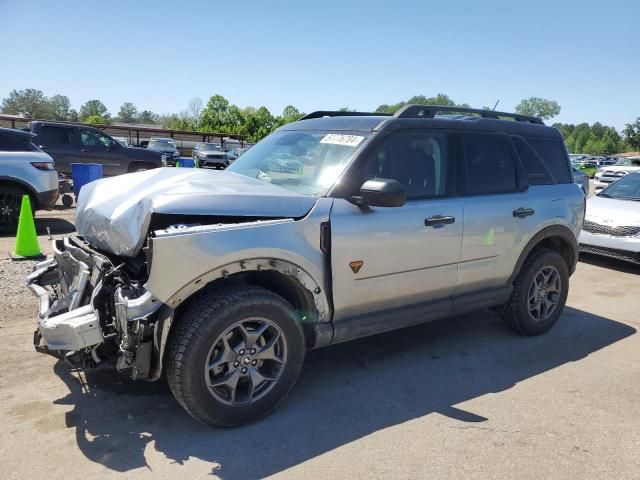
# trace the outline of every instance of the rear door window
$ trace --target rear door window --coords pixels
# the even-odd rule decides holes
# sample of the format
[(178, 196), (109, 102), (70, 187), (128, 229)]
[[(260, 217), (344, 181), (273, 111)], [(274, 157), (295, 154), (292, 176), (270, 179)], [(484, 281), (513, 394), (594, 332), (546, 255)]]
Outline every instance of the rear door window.
[(530, 185), (546, 185), (556, 183), (554, 176), (547, 167), (543, 161), (523, 137), (516, 136), (511, 136), (517, 152), (527, 172)]
[(31, 138), (23, 135), (16, 135), (9, 133), (0, 133), (0, 151), (22, 152), (26, 152), (41, 151), (36, 145), (32, 143)]
[(478, 133), (462, 133), (462, 139), (466, 169), (465, 193), (471, 195), (510, 193), (517, 191), (517, 180), (516, 167), (511, 145), (506, 135)]
[(47, 125), (43, 125), (38, 136), (38, 140), (41, 145), (50, 146), (56, 146), (71, 145), (73, 138), (73, 128)]
[(534, 139), (529, 138), (527, 141), (535, 151), (554, 177), (557, 183), (571, 183), (571, 176), (569, 168), (569, 164), (564, 146), (561, 141)]

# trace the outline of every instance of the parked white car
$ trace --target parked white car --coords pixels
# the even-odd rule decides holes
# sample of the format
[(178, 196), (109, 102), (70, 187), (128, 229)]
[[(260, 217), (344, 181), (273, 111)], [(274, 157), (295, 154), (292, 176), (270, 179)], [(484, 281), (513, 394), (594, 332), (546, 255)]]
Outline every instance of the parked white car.
[(596, 193), (602, 190), (612, 183), (623, 177), (629, 173), (640, 171), (640, 157), (634, 157), (632, 158), (621, 158), (613, 165), (600, 168), (594, 178), (594, 188)]
[(640, 173), (630, 173), (606, 188), (596, 195), (588, 199), (585, 220), (579, 239), (580, 250), (589, 253), (606, 256), (633, 263), (640, 264)]
[(54, 168), (54, 162), (51, 156), (41, 150), (33, 141), (36, 136), (31, 133), (10, 129), (0, 128), (0, 233), (16, 233), (22, 198), (27, 193), (30, 197), (32, 210), (47, 209), (54, 205), (58, 196), (58, 174)]

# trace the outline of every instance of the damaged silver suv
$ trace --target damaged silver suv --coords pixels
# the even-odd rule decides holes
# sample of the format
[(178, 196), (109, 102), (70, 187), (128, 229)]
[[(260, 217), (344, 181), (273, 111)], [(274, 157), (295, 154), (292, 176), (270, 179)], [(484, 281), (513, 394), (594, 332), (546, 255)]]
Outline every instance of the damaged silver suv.
[(108, 365), (137, 379), (158, 380), (164, 372), (177, 401), (196, 419), (209, 425), (232, 426), (255, 420), (272, 411), (284, 399), (300, 375), (306, 350), (488, 307), (498, 310), (516, 332), (534, 336), (548, 331), (562, 313), (578, 251), (576, 240), (584, 217), (584, 195), (573, 182), (569, 159), (559, 132), (535, 118), (506, 113), (446, 107), (408, 105), (392, 116), (349, 112), (316, 112), (282, 127), (249, 150), (225, 171), (162, 168), (94, 182), (81, 189), (76, 216), (77, 235), (53, 241), (54, 257), (38, 264), (26, 281), (40, 301), (35, 350), (57, 356), (78, 369)]

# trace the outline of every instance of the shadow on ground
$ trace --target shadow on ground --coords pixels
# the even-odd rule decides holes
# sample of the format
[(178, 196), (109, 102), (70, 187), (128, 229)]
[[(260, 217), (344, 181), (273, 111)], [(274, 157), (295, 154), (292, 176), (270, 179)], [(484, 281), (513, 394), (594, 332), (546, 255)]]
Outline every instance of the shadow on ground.
[(281, 471), (384, 428), (434, 413), (445, 415), (466, 422), (486, 422), (481, 412), (470, 413), (457, 408), (457, 404), (489, 393), (503, 391), (531, 377), (580, 359), (635, 333), (635, 329), (624, 324), (567, 307), (558, 325), (547, 335), (530, 338), (516, 336), (507, 331), (494, 313), (486, 311), (338, 345), (309, 353), (301, 379), (288, 400), (273, 414), (260, 422), (236, 429), (213, 429), (198, 424), (178, 406), (164, 383), (151, 384), (130, 381), (107, 370), (95, 370), (87, 376), (88, 388), (82, 387), (77, 378), (59, 363), (54, 370), (68, 385), (70, 393), (55, 403), (75, 406), (67, 415), (67, 426), (76, 429), (77, 444), (86, 457), (115, 471), (123, 472), (146, 465), (145, 448), (152, 442), (154, 448), (172, 462), (182, 463), (193, 457), (218, 465), (211, 471), (225, 479), (261, 478)]
[(580, 262), (581, 262), (600, 267), (618, 271), (623, 273), (640, 274), (640, 264), (635, 264), (607, 257), (581, 252), (579, 258)]
[(35, 218), (35, 222), (36, 230), (38, 235), (44, 235), (48, 233), (46, 228), (49, 228), (51, 235), (62, 235), (75, 232), (75, 225), (66, 219), (48, 216), (46, 217)]

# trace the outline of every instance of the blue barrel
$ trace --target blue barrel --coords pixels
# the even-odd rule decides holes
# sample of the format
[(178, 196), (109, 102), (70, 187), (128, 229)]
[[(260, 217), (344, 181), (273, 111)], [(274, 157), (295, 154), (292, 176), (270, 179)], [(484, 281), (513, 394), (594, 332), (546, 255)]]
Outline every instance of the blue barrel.
[(86, 163), (72, 163), (71, 166), (72, 170), (73, 190), (75, 197), (77, 198), (82, 187), (87, 184), (95, 180), (102, 178), (102, 164)]
[(193, 168), (195, 167), (195, 163), (193, 159), (191, 158), (184, 158), (184, 157), (179, 159), (182, 168)]

